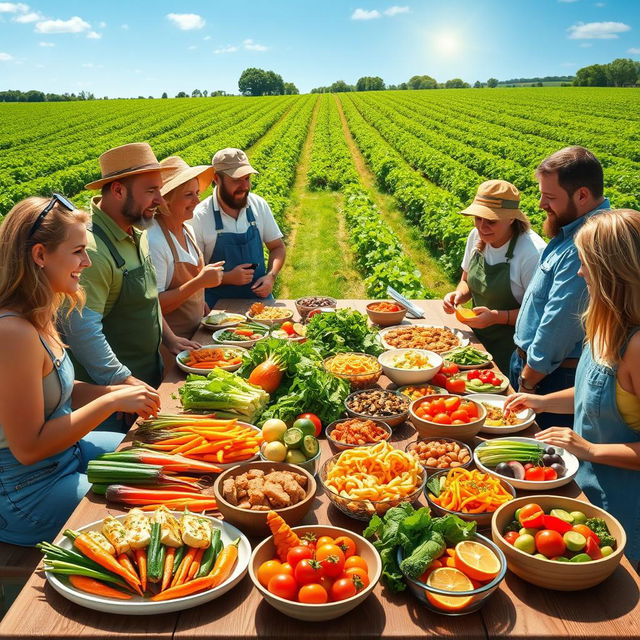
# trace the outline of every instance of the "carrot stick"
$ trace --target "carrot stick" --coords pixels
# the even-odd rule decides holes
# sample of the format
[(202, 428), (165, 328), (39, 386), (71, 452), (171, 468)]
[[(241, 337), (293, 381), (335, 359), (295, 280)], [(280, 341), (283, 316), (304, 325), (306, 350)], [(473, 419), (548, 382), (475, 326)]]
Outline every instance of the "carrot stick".
[(75, 588), (88, 593), (104, 597), (128, 600), (132, 598), (132, 596), (109, 586), (95, 579), (78, 575), (69, 575), (69, 581)]
[[(134, 576), (138, 577), (136, 570), (130, 559), (127, 554), (124, 553), (117, 556), (118, 563)], [(135, 590), (141, 595), (143, 595), (143, 592), (139, 585), (135, 585)]]
[(193, 561), (190, 566), (185, 582), (192, 580), (195, 576), (200, 567), (203, 554), (204, 554), (205, 549), (199, 548)]
[(183, 583), (187, 573), (190, 565), (193, 560), (197, 551), (197, 548), (190, 547), (185, 554), (181, 563), (180, 564), (171, 584), (172, 587)]
[(164, 591), (168, 587), (172, 577), (173, 566), (176, 552), (176, 548), (172, 547), (167, 547), (165, 556), (165, 560), (161, 585), (161, 591)]
[(218, 586), (228, 578), (232, 571), (238, 557), (238, 545), (241, 538), (236, 538), (232, 543), (225, 547), (217, 557), (211, 572), (209, 576), (212, 580), (211, 588)]
[(151, 601), (157, 601), (168, 600), (189, 595), (211, 588), (213, 578), (209, 576), (205, 576), (180, 585), (173, 586), (155, 595), (150, 598)]
[(143, 592), (146, 590), (147, 584), (147, 555), (145, 549), (136, 549), (134, 552), (141, 580), (141, 588)]

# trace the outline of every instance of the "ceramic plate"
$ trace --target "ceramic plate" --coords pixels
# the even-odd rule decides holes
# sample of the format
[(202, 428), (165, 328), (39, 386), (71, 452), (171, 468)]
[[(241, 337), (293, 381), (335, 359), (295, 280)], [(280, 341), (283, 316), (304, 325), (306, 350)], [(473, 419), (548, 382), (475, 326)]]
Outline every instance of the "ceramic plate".
[[(525, 409), (515, 414), (517, 418), (523, 422), (515, 425), (505, 426), (491, 426), (484, 424), (480, 431), (485, 433), (504, 434), (514, 433), (525, 430), (532, 424), (535, 419), (536, 415), (531, 409)], [(493, 394), (486, 394), (471, 394), (466, 396), (466, 399), (470, 399), (488, 405), (495, 407), (499, 409), (503, 409), (506, 398), (497, 396)]]
[[(152, 615), (175, 612), (194, 607), (220, 597), (236, 585), (246, 574), (251, 552), (251, 546), (245, 535), (235, 527), (221, 520), (207, 516), (202, 516), (212, 521), (217, 528), (221, 529), (221, 539), (225, 546), (239, 537), (238, 559), (231, 575), (224, 583), (214, 589), (172, 600), (154, 602), (137, 595), (126, 601), (97, 596), (80, 591), (71, 586), (66, 578), (49, 572), (45, 572), (46, 577), (51, 586), (65, 598), (83, 607), (112, 614), (137, 615)], [(79, 531), (100, 530), (102, 525), (102, 519), (80, 528)], [(69, 550), (72, 546), (71, 541), (63, 537), (57, 544)], [(123, 520), (127, 515), (118, 515), (116, 519)], [(173, 512), (178, 518), (183, 513)]]
[[(486, 356), (486, 360), (482, 363), (470, 365), (463, 365), (455, 363), (458, 368), (463, 371), (483, 368), (488, 366), (493, 360), (493, 356), (489, 353), (485, 352), (481, 349), (478, 349), (478, 351), (482, 351)], [(457, 348), (450, 351), (441, 354), (444, 360), (451, 362), (447, 357), (447, 355), (457, 350), (461, 347), (457, 347)]]
[[(383, 347), (388, 350), (401, 347), (395, 347), (386, 342), (385, 337), (390, 331), (401, 329), (406, 329), (410, 327), (420, 327), (429, 328), (446, 329), (454, 334), (458, 338), (459, 343), (455, 348), (465, 346), (470, 342), (459, 330), (439, 325), (415, 324), (405, 324), (401, 325), (396, 325), (384, 329), (379, 332), (379, 336)], [(442, 355), (443, 352), (437, 351), (431, 347), (421, 346), (412, 346), (407, 348), (415, 348), (426, 349), (433, 351)]]
[(201, 326), (211, 330), (216, 330), (236, 326), (246, 321), (247, 317), (243, 314), (231, 313), (224, 313), (228, 318), (224, 321), (217, 324), (211, 324), (205, 321), (211, 316), (222, 312), (213, 310), (209, 315), (201, 319)]
[[(207, 375), (212, 369), (195, 368), (184, 364), (184, 361), (192, 351), (186, 350), (179, 353), (176, 357), (176, 362), (179, 368), (186, 372), (201, 375)], [(242, 347), (232, 346), (209, 345), (195, 351), (207, 350), (219, 348), (220, 349), (224, 349), (225, 353), (231, 353), (236, 354), (242, 357), (242, 354), (248, 353), (248, 349)], [(240, 368), (242, 363), (217, 367), (232, 372)]]

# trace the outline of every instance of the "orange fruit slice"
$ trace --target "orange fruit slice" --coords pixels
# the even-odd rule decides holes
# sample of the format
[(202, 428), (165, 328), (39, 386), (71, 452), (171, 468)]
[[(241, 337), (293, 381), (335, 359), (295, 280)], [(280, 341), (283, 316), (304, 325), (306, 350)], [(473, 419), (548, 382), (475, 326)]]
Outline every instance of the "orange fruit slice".
[[(436, 569), (429, 574), (426, 585), (445, 591), (457, 592), (455, 591), (469, 591), (474, 589), (472, 582), (464, 573), (455, 568), (444, 567)], [(458, 611), (464, 609), (474, 600), (474, 596), (449, 596), (436, 594), (425, 589), (425, 594), (429, 602), (437, 608), (447, 611)]]
[(479, 581), (486, 582), (495, 578), (500, 571), (501, 567), (500, 560), (492, 550), (480, 543), (468, 540), (458, 543), (455, 548), (456, 553), (455, 558), (455, 566), (470, 578)]
[(461, 322), (463, 322), (467, 319), (475, 317), (476, 315), (472, 309), (466, 308), (459, 305), (455, 307), (455, 315), (457, 319)]

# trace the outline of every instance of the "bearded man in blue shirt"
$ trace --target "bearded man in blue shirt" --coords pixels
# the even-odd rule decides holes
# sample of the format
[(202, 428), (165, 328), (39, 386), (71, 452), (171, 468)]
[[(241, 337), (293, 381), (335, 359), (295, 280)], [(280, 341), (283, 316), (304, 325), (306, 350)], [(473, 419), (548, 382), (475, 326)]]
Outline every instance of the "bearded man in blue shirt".
[[(542, 254), (536, 271), (525, 293), (516, 324), (514, 340), (516, 347), (511, 359), (510, 368), (511, 384), (520, 392), (545, 394), (574, 386), (576, 367), (582, 350), (584, 337), (581, 315), (586, 308), (587, 290), (585, 281), (578, 273), (580, 262), (574, 241), (575, 235), (587, 219), (610, 208), (609, 200), (603, 196), (603, 172), (601, 164), (593, 154), (583, 147), (573, 146), (556, 152), (544, 160), (535, 171), (541, 195), (540, 206), (547, 214), (543, 229), (551, 240)], [(552, 426), (573, 426), (573, 415), (544, 413), (538, 415), (537, 422), (542, 429)]]

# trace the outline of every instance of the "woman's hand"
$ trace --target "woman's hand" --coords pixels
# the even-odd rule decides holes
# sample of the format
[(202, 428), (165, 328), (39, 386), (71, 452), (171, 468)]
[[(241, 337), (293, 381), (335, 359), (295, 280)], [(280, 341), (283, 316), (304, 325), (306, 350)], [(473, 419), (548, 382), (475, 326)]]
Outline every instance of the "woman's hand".
[(145, 386), (136, 386), (126, 385), (121, 388), (110, 393), (109, 395), (114, 407), (114, 412), (122, 412), (130, 414), (136, 414), (145, 419), (157, 415), (161, 408), (159, 394)]
[(443, 297), (443, 308), (445, 312), (449, 314), (453, 314), (457, 305), (462, 303), (462, 294), (456, 290), (448, 293)]
[(534, 435), (535, 438), (548, 445), (560, 447), (571, 453), (581, 460), (589, 461), (593, 459), (594, 453), (594, 444), (588, 441), (569, 428), (563, 427), (551, 427)]
[(475, 317), (464, 318), (463, 323), (473, 329), (482, 329), (499, 323), (499, 311), (491, 310), (483, 306), (479, 307), (474, 307), (472, 311), (476, 314)]
[(189, 351), (201, 348), (202, 345), (200, 343), (177, 336), (176, 337), (167, 344), (166, 342), (165, 345), (169, 350), (172, 354), (176, 355), (186, 350)]
[(201, 286), (204, 288), (217, 287), (222, 283), (224, 261), (214, 263), (204, 265), (197, 277)]
[(534, 412), (539, 413), (546, 411), (546, 403), (545, 396), (543, 396), (518, 392), (507, 397), (507, 398), (504, 404), (504, 410), (516, 413), (528, 408), (532, 409)]

